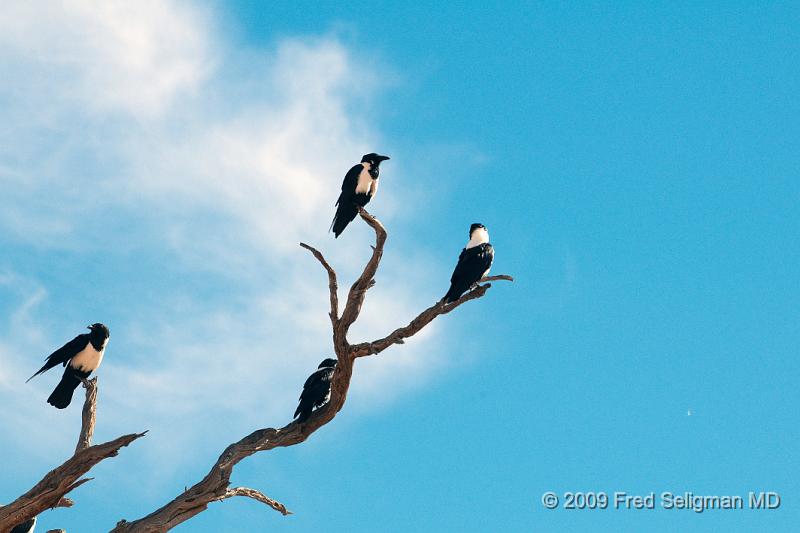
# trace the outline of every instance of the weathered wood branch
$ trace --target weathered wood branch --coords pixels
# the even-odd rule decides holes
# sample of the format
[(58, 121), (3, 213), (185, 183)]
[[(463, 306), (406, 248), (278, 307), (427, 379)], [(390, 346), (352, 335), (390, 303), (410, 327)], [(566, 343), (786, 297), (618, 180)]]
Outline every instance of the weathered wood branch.
[(313, 247), (304, 243), (300, 243), (300, 246), (310, 251), (314, 256), (322, 265), (328, 273), (329, 282), (330, 304), (330, 310), (329, 314), (333, 327), (335, 327), (338, 320), (338, 286), (336, 273), (323, 256), (322, 253)]
[(493, 281), (497, 281), (501, 280), (513, 282), (514, 278), (509, 275), (494, 275), (492, 276), (486, 276), (480, 279), (478, 283), (483, 283)]
[(209, 504), (227, 498), (234, 466), (244, 459), (260, 451), (289, 446), (303, 442), (315, 431), (334, 417), (336, 411), (326, 406), (316, 412), (303, 424), (291, 423), (280, 429), (269, 428), (257, 430), (225, 449), (209, 472), (202, 480), (179, 495), (164, 506), (143, 518), (130, 522), (123, 520), (117, 524), (111, 533), (163, 533), (205, 510)]
[[(338, 333), (334, 332), (335, 338), (338, 336), (342, 348), (347, 345), (346, 336), (349, 328), (358, 318), (367, 290), (375, 284), (374, 278), (383, 255), (383, 250), (388, 235), (382, 224), (362, 207), (358, 207), (361, 218), (376, 232), (376, 244), (373, 248), (373, 253), (362, 273), (352, 286), (348, 294), (347, 302), (343, 311), (341, 319), (337, 325)], [(337, 349), (340, 363), (342, 358)]]
[[(330, 315), (333, 332), (333, 346), (338, 361), (332, 378), (330, 399), (327, 404), (315, 411), (304, 423), (292, 422), (280, 429), (270, 428), (260, 429), (227, 447), (203, 479), (156, 511), (140, 519), (130, 522), (121, 519), (111, 533), (164, 533), (204, 511), (210, 503), (234, 496), (247, 496), (263, 502), (285, 515), (290, 513), (285, 506), (253, 489), (243, 488), (229, 488), (231, 475), (236, 464), (255, 453), (300, 444), (321, 427), (330, 422), (343, 407), (351, 381), (355, 358), (380, 352), (391, 344), (401, 343), (403, 339), (415, 334), (439, 315), (448, 313), (467, 301), (482, 297), (489, 288), (489, 284), (478, 286), (451, 304), (438, 303), (424, 311), (410, 324), (373, 343), (365, 343), (352, 346), (346, 340), (350, 327), (359, 317), (366, 293), (375, 283), (374, 278), (380, 264), (387, 235), (384, 225), (362, 208), (358, 208), (360, 216), (376, 232), (376, 242), (371, 256), (359, 277), (351, 287), (344, 308), (339, 317), (336, 273), (318, 249), (304, 243), (299, 245), (310, 251), (328, 273), (331, 311)], [(491, 276), (481, 281), (512, 280), (511, 276)]]
[(55, 508), (69, 508), (73, 506), (75, 502), (71, 499), (66, 497), (62, 497), (56, 505)]
[[(159, 509), (140, 519), (130, 522), (123, 520), (118, 523), (111, 533), (163, 533), (205, 510), (210, 503), (225, 499), (229, 489), (231, 475), (235, 465), (256, 452), (295, 445), (305, 441), (312, 433), (332, 420), (344, 404), (351, 379), (354, 358), (350, 355), (346, 337), (348, 327), (342, 329), (341, 325), (347, 313), (353, 322), (357, 317), (356, 306), (360, 311), (360, 304), (356, 305), (357, 298), (353, 292), (360, 287), (358, 280), (352, 288), (341, 318), (332, 318), (334, 347), (338, 361), (332, 380), (330, 400), (327, 404), (314, 412), (304, 423), (292, 422), (280, 429), (268, 428), (257, 430), (239, 441), (228, 446), (204, 478)], [(378, 221), (362, 210), (362, 216), (370, 225), (377, 224), (383, 234), (383, 239), (378, 238), (373, 255), (359, 279), (372, 279), (381, 257), (385, 231)], [(309, 245), (301, 244), (303, 248), (308, 249), (328, 272), (331, 297), (331, 313), (333, 316), (336, 273), (320, 253)], [(374, 262), (371, 275), (368, 271)]]
[(59, 467), (50, 472), (34, 487), (15, 501), (6, 506), (0, 507), (0, 531), (5, 531), (40, 514), (44, 510), (60, 507), (71, 507), (74, 503), (71, 499), (63, 496), (93, 478), (80, 478), (100, 461), (117, 455), (120, 448), (126, 446), (146, 433), (126, 435), (109, 442), (92, 447), (91, 442), (96, 422), (97, 378), (89, 380), (82, 380), (86, 393), (82, 413), (82, 423), (75, 454)]
[(259, 491), (257, 490), (245, 487), (237, 487), (227, 490), (224, 498), (227, 498), (237, 496), (247, 497), (254, 499), (267, 505), (285, 516), (293, 513), (287, 509), (284, 505), (277, 501), (268, 497)]
[(0, 531), (10, 530), (14, 526), (32, 518), (44, 511), (65, 504), (63, 496), (92, 478), (80, 478), (98, 463), (107, 458), (116, 456), (121, 448), (128, 445), (146, 433), (123, 435), (112, 441), (89, 447), (78, 452), (60, 466), (48, 473), (43, 479), (27, 492), (11, 503), (0, 508)]
[(75, 454), (91, 446), (91, 443), (95, 427), (96, 419), (97, 385), (97, 376), (90, 380), (82, 379), (83, 386), (86, 390), (86, 396), (82, 411), (82, 424), (75, 452)]
[[(483, 297), (492, 285), (488, 283), (484, 285), (479, 285), (467, 292), (454, 302), (447, 304), (441, 300), (423, 311), (406, 326), (397, 329), (385, 337), (374, 341), (351, 346), (350, 350), (353, 357), (363, 357), (380, 353), (393, 344), (404, 344), (405, 339), (414, 335), (420, 331), (437, 317), (449, 313), (467, 301)], [(483, 277), (480, 282), (499, 280), (506, 280), (513, 281), (513, 277), (506, 275)]]

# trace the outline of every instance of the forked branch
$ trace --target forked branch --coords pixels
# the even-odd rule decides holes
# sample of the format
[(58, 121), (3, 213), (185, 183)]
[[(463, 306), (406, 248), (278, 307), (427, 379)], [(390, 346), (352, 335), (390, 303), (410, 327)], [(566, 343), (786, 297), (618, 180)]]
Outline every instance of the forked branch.
[(49, 473), (36, 485), (26, 493), (7, 506), (0, 507), (0, 531), (10, 531), (13, 527), (34, 517), (46, 510), (57, 507), (71, 507), (74, 502), (65, 495), (93, 478), (80, 478), (102, 460), (118, 455), (118, 450), (147, 433), (125, 435), (106, 443), (91, 447), (91, 442), (96, 420), (97, 378), (89, 380), (83, 380), (83, 384), (86, 389), (86, 394), (82, 412), (82, 423), (77, 446), (73, 457)]
[[(328, 403), (316, 411), (303, 423), (293, 422), (279, 429), (271, 428), (259, 429), (225, 449), (208, 473), (202, 480), (153, 513), (133, 522), (120, 521), (111, 533), (163, 533), (205, 510), (210, 503), (236, 496), (247, 496), (262, 502), (285, 515), (290, 514), (284, 505), (256, 490), (242, 487), (229, 488), (231, 475), (236, 464), (255, 453), (300, 444), (317, 430), (331, 421), (344, 405), (351, 381), (355, 358), (380, 352), (391, 344), (402, 343), (403, 339), (415, 334), (439, 315), (448, 313), (467, 301), (482, 297), (489, 288), (489, 284), (478, 286), (452, 304), (437, 303), (424, 311), (407, 326), (398, 329), (383, 339), (351, 346), (346, 339), (350, 327), (358, 318), (367, 292), (375, 283), (374, 278), (380, 264), (387, 235), (383, 225), (363, 208), (359, 208), (360, 217), (377, 233), (372, 255), (358, 278), (349, 290), (344, 309), (338, 314), (337, 276), (335, 271), (316, 248), (304, 243), (299, 245), (311, 252), (327, 272), (330, 297), (330, 315), (333, 333), (333, 348), (338, 360), (331, 383), (331, 393)], [(511, 276), (492, 276), (481, 281), (511, 280)]]
[(9, 505), (0, 507), (0, 531), (9, 531), (15, 526), (30, 519), (48, 509), (66, 505), (63, 496), (92, 478), (81, 478), (95, 465), (105, 459), (116, 456), (121, 448), (128, 445), (146, 433), (123, 435), (112, 441), (90, 447), (80, 451), (60, 466), (50, 472), (36, 485)]

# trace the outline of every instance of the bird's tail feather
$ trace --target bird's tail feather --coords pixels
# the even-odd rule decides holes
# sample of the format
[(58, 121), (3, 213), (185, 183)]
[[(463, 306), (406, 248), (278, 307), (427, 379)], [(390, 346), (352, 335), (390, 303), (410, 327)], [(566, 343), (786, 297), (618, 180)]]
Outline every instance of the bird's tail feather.
[(302, 399), (296, 410), (294, 416), (297, 420), (298, 423), (304, 423), (308, 419), (311, 414), (313, 406), (311, 401), (303, 400)]
[(341, 203), (338, 207), (332, 223), (331, 228), (336, 238), (341, 234), (350, 222), (354, 220), (358, 213), (358, 207), (354, 204)]
[(67, 369), (58, 385), (49, 397), (47, 403), (59, 409), (64, 409), (70, 404), (74, 391), (80, 383), (80, 379)]
[(451, 303), (455, 301), (462, 295), (464, 291), (462, 290), (454, 284), (451, 284), (450, 288), (446, 294), (444, 298), (446, 303)]

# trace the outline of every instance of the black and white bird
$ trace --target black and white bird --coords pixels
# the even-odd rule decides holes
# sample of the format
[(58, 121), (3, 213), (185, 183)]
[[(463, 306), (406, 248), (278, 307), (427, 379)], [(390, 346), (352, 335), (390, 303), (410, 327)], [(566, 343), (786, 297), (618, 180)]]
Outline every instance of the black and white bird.
[(380, 163), (385, 160), (389, 160), (389, 157), (374, 153), (370, 153), (363, 156), (360, 163), (352, 167), (345, 176), (339, 197), (336, 203), (337, 209), (331, 227), (337, 239), (346, 227), (358, 215), (358, 207), (364, 207), (377, 192), (379, 179)]
[(35, 528), (36, 521), (36, 517), (28, 520), (14, 527), (9, 533), (33, 533)]
[(66, 367), (60, 382), (48, 399), (48, 403), (59, 409), (64, 409), (70, 404), (73, 393), (80, 383), (81, 379), (85, 379), (100, 366), (110, 334), (109, 329), (100, 322), (87, 326), (91, 333), (81, 334), (48, 356), (43, 367), (26, 381), (60, 364)]
[(317, 369), (306, 381), (299, 399), (299, 404), (294, 414), (294, 418), (300, 423), (305, 422), (311, 414), (313, 409), (320, 407), (329, 400), (331, 381), (337, 361), (338, 360), (329, 358), (322, 361)]
[(494, 256), (493, 246), (489, 242), (489, 236), (487, 228), (483, 224), (475, 223), (470, 226), (469, 241), (461, 253), (457, 264), (451, 277), (451, 285), (444, 298), (447, 304), (456, 300), (474, 285), (483, 277), (487, 275), (491, 267)]

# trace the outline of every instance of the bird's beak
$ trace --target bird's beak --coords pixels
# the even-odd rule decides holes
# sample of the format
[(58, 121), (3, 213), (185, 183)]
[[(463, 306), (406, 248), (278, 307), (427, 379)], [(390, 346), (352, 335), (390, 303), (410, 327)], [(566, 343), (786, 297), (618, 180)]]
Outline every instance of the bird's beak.
[(88, 324), (87, 329), (92, 330), (92, 326), (90, 324), (89, 326)]
[(378, 162), (386, 160), (388, 160), (391, 158), (388, 156), (384, 156), (380, 155), (376, 158)]

